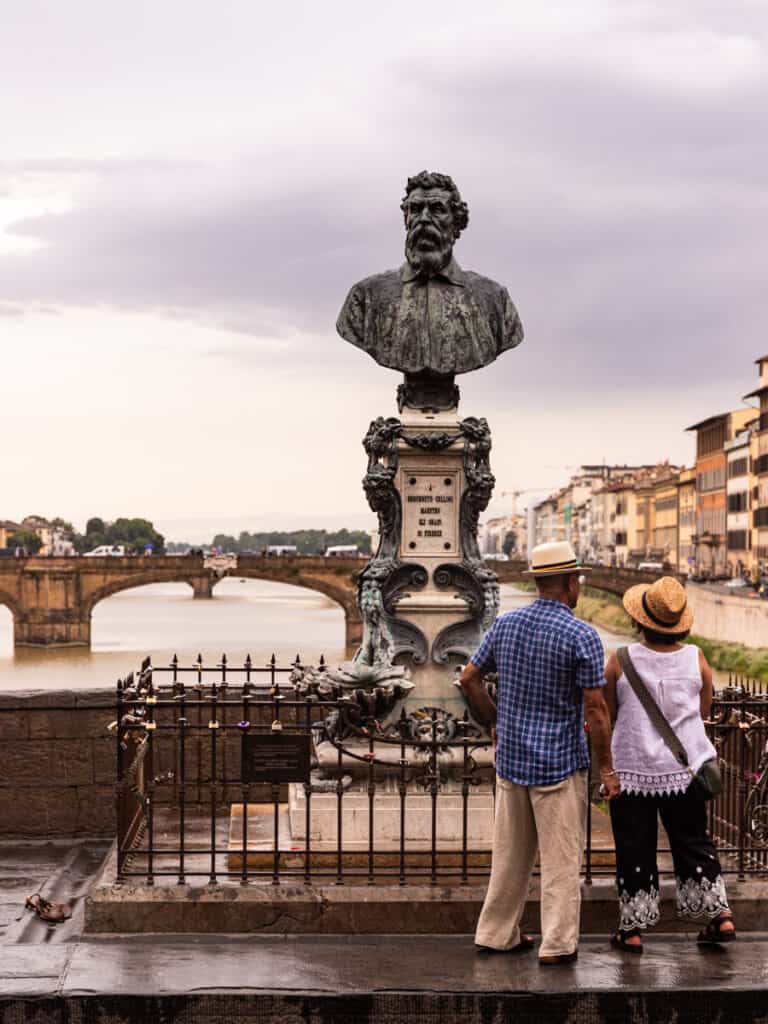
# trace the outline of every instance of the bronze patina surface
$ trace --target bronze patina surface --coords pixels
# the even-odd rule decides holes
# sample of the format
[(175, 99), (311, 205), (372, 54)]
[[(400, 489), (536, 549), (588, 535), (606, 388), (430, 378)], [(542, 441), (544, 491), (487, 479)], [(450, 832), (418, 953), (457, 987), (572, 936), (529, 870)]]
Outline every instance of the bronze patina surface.
[(364, 279), (352, 287), (339, 316), (336, 329), (343, 338), (370, 354), (380, 365), (402, 371), (407, 376), (400, 403), (420, 407), (451, 408), (459, 398), (453, 382), (453, 376), (489, 365), (503, 352), (518, 345), (523, 339), (522, 323), (506, 288), (483, 275), (462, 269), (453, 255), (453, 246), (468, 223), (468, 209), (450, 175), (423, 171), (408, 180), (402, 207), (406, 226), (405, 261), (402, 266)]

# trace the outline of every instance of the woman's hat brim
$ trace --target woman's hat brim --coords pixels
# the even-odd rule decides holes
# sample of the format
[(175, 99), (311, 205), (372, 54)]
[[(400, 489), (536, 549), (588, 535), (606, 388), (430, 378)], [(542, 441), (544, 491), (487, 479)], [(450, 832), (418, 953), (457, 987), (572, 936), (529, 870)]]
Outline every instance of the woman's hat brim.
[(629, 588), (623, 596), (622, 603), (625, 610), (636, 623), (658, 633), (673, 634), (688, 632), (693, 624), (693, 612), (689, 604), (685, 607), (678, 621), (670, 625), (661, 625), (656, 621), (652, 620), (643, 607), (643, 597), (652, 584), (642, 583)]

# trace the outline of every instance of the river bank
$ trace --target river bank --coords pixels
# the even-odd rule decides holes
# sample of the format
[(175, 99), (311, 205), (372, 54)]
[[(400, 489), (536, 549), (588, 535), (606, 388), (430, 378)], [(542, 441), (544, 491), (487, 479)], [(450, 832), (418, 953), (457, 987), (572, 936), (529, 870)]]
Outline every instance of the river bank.
[[(688, 640), (701, 648), (711, 666), (721, 671), (742, 675), (768, 683), (768, 648), (749, 648), (740, 644), (708, 639), (692, 633)], [(624, 610), (620, 598), (585, 587), (575, 613), (584, 620), (630, 638), (636, 635), (631, 620)]]
[[(749, 648), (740, 644), (708, 639), (695, 634), (690, 634), (689, 641), (699, 646), (703, 651), (710, 665), (717, 670), (759, 680), (768, 684), (768, 648)], [(628, 643), (637, 637), (631, 620), (624, 610), (619, 597), (586, 586), (581, 589), (580, 599), (575, 612), (578, 617), (598, 627), (627, 638)], [(535, 591), (535, 585), (532, 581), (515, 585), (524, 591)]]

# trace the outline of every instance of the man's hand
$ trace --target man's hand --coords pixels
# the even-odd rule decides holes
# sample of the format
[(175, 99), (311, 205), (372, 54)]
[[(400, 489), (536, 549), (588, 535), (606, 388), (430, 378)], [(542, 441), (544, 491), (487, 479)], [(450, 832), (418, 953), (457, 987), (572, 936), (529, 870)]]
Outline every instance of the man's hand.
[(605, 798), (610, 801), (619, 795), (621, 791), (620, 782), (613, 769), (611, 755), (611, 726), (608, 708), (600, 688), (584, 689), (584, 707), (593, 754), (600, 768), (600, 775)]
[(621, 794), (621, 784), (619, 778), (612, 770), (609, 774), (601, 772), (601, 793), (604, 797), (609, 802)]
[(483, 675), (471, 661), (463, 668), (458, 681), (460, 686), (474, 716), (482, 724), (489, 728), (495, 725), (496, 719), (496, 706), (490, 697), (483, 683)]

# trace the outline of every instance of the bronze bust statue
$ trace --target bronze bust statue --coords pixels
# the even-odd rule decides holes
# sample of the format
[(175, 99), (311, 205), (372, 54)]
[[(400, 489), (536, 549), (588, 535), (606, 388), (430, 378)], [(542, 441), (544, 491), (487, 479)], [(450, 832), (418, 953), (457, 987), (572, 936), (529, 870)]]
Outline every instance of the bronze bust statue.
[(477, 273), (463, 270), (453, 257), (453, 246), (468, 223), (468, 209), (450, 175), (423, 171), (407, 181), (406, 194), (401, 205), (406, 226), (405, 263), (399, 268), (366, 278), (352, 287), (337, 321), (337, 332), (346, 340), (367, 352), (381, 365), (405, 372), (405, 383), (399, 390), (399, 404), (419, 408), (444, 409), (456, 407), (459, 395), (453, 377), (492, 363), (501, 353), (520, 344), (524, 335), (517, 311), (505, 287)]

